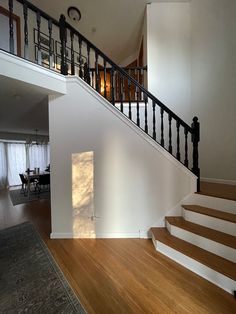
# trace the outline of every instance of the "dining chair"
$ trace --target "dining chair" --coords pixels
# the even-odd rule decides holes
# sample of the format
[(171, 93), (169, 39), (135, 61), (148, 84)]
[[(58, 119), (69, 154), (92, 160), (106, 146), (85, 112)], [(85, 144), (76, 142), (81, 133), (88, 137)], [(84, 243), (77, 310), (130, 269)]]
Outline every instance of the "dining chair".
[[(21, 181), (21, 192), (19, 193), (23, 193), (26, 197), (27, 191), (28, 181), (23, 174), (19, 174)], [(30, 178), (30, 184), (33, 184), (34, 186), (35, 189), (36, 187), (37, 180), (34, 178)]]
[(36, 191), (38, 192), (38, 196), (42, 190), (49, 190), (50, 188), (50, 174), (42, 174), (44, 175), (40, 175), (36, 184)]

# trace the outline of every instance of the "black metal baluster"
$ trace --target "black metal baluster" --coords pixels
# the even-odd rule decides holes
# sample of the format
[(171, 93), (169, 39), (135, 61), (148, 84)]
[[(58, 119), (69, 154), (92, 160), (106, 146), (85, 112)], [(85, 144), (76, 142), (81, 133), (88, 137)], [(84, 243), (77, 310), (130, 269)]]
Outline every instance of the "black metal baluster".
[(140, 111), (139, 96), (140, 98), (139, 93), (139, 89), (136, 85), (136, 89), (137, 101), (137, 125), (140, 126)]
[(82, 51), (82, 40), (79, 36), (79, 77), (82, 78), (83, 78), (83, 69), (82, 71), (83, 66)]
[(95, 80), (96, 82), (95, 77), (95, 69), (91, 69), (91, 85), (95, 90)]
[(110, 74), (110, 78), (111, 94), (111, 101), (114, 106), (115, 104), (115, 98), (114, 83), (114, 70), (113, 66), (112, 66)]
[(106, 61), (104, 58), (104, 97), (107, 98), (107, 85), (106, 87), (107, 83), (107, 72)]
[(164, 110), (161, 108), (160, 112), (161, 114), (161, 146), (165, 147), (164, 146), (164, 123), (163, 118), (164, 114)]
[(192, 134), (193, 152), (193, 166), (192, 170), (194, 174), (198, 177), (197, 184), (197, 190), (199, 193), (200, 189), (200, 170), (198, 162), (198, 157), (199, 159), (198, 152), (198, 144), (200, 140), (200, 125), (197, 117), (195, 117), (193, 118), (192, 129)]
[(145, 108), (145, 132), (148, 133), (148, 117), (147, 108), (148, 98), (146, 94), (142, 95), (144, 96)]
[(41, 25), (41, 16), (39, 11), (37, 11), (37, 41), (38, 47), (37, 60), (38, 58), (37, 62), (40, 66), (42, 64), (42, 60), (41, 45), (41, 33), (40, 29)]
[(177, 132), (177, 152), (176, 156), (177, 160), (181, 161), (180, 160), (180, 133), (179, 135), (180, 127), (180, 122), (178, 121), (176, 122)]
[(26, 2), (25, 1), (23, 7), (24, 23), (24, 57), (25, 59), (29, 59), (29, 53), (28, 36), (28, 7)]
[(64, 15), (61, 15), (60, 18), (59, 22), (60, 24), (60, 32), (61, 50), (61, 74), (66, 75), (68, 75), (68, 69), (66, 59), (66, 49), (67, 37), (66, 20)]
[(171, 129), (172, 118), (170, 114), (169, 115), (169, 151), (172, 155), (172, 127)]
[(121, 102), (120, 109), (123, 114), (123, 78), (122, 74), (120, 74), (120, 78), (119, 82), (120, 82), (119, 88), (120, 96), (120, 104)]
[(53, 64), (53, 53), (52, 38), (52, 21), (50, 18), (48, 21), (49, 40), (49, 68), (52, 69), (54, 65)]
[(185, 158), (184, 163), (187, 168), (188, 166), (188, 130), (186, 127), (184, 131), (185, 137)]
[(95, 71), (96, 83), (95, 87), (96, 85), (96, 91), (101, 93), (101, 91), (99, 85), (99, 75), (100, 71), (99, 73), (98, 62), (98, 54), (99, 53), (95, 52)]
[(10, 53), (14, 54), (14, 33), (13, 16), (13, 0), (9, 0), (8, 2), (9, 8), (9, 43)]
[(75, 67), (74, 52), (74, 34), (72, 30), (70, 31), (71, 43), (71, 75), (75, 75)]
[(132, 119), (132, 115), (131, 100), (131, 83), (129, 79), (128, 80), (128, 94), (129, 108), (129, 114), (128, 112), (129, 119)]
[(156, 104), (154, 100), (153, 103), (153, 139), (156, 140)]
[(87, 43), (87, 60), (86, 75), (86, 80), (85, 78), (86, 82), (90, 85), (91, 84), (90, 75), (90, 47)]

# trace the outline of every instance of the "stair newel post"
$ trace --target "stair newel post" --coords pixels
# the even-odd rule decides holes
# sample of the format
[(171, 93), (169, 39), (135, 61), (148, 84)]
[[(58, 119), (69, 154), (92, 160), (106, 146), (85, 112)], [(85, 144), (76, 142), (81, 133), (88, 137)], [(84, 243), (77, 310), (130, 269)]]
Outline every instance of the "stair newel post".
[(200, 124), (197, 117), (193, 117), (193, 122), (191, 126), (192, 128), (192, 134), (193, 152), (193, 166), (192, 170), (194, 174), (198, 177), (197, 184), (197, 190), (199, 193), (200, 189), (200, 176), (199, 159), (198, 148), (198, 144), (200, 141)]
[(13, 16), (13, 0), (9, 0), (8, 2), (9, 8), (9, 43), (10, 53), (14, 54), (14, 33)]
[(59, 22), (60, 26), (60, 32), (61, 50), (61, 74), (66, 75), (68, 75), (68, 69), (66, 59), (66, 52), (67, 34), (66, 23), (66, 19), (64, 15), (61, 15), (60, 18)]
[(185, 157), (184, 164), (187, 168), (189, 163), (188, 160), (188, 130), (185, 126), (184, 132), (185, 136)]
[(24, 57), (25, 59), (29, 59), (29, 54), (28, 37), (28, 7), (26, 2), (24, 2), (23, 7), (24, 23)]

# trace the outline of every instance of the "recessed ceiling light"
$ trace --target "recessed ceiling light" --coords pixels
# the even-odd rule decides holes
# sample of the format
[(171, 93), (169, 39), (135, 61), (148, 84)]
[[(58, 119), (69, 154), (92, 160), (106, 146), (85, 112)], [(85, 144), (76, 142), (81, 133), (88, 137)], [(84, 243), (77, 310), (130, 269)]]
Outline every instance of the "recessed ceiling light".
[(81, 17), (81, 12), (75, 7), (72, 6), (68, 8), (67, 13), (70, 19), (72, 19), (72, 20), (77, 22), (80, 21)]

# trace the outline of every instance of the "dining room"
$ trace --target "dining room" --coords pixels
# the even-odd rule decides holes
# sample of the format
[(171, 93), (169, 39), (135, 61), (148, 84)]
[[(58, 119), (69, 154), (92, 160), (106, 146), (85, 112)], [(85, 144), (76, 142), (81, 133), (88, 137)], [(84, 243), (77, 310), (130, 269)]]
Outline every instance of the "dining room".
[(28, 134), (26, 140), (18, 140), (0, 139), (0, 189), (8, 188), (13, 205), (14, 205), (35, 201), (42, 199), (50, 199), (50, 148), (47, 136), (40, 136), (37, 130), (30, 137)]

